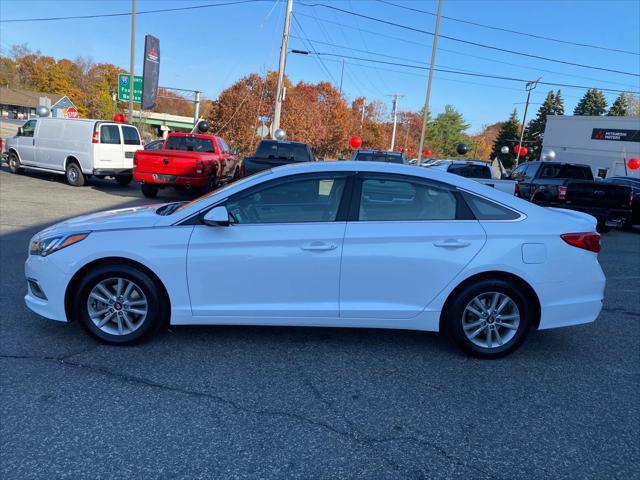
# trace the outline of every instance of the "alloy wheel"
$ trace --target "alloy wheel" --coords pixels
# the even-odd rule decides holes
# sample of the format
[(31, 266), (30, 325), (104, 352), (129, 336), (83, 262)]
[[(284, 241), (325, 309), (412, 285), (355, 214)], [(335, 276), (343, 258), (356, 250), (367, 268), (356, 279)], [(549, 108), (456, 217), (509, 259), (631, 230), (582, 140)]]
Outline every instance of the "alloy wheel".
[(104, 279), (94, 286), (87, 299), (87, 308), (89, 317), (96, 327), (107, 334), (120, 336), (129, 334), (137, 330), (145, 321), (148, 311), (148, 301), (142, 289), (133, 281), (120, 277)]
[(488, 349), (499, 348), (513, 340), (520, 325), (520, 312), (514, 300), (504, 293), (496, 292), (487, 292), (476, 296), (465, 307), (462, 317), (462, 324), (464, 333), (468, 340), (479, 347)]

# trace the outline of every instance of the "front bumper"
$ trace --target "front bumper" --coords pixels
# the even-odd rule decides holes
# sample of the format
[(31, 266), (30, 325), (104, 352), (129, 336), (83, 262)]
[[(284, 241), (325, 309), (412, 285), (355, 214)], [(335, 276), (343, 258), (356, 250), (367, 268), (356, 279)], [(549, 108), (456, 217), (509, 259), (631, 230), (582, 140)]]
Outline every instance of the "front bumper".
[[(28, 308), (39, 315), (53, 320), (65, 322), (68, 321), (65, 309), (64, 300), (67, 286), (71, 278), (52, 261), (50, 257), (43, 257), (30, 255), (25, 263), (25, 275), (27, 279), (27, 292), (24, 298), (25, 303)], [(36, 282), (42, 292), (36, 290), (31, 282)], [(43, 293), (46, 298), (41, 299)]]
[(117, 168), (107, 169), (101, 168), (99, 169), (94, 169), (92, 174), (98, 176), (114, 176), (129, 175), (133, 175), (133, 168)]

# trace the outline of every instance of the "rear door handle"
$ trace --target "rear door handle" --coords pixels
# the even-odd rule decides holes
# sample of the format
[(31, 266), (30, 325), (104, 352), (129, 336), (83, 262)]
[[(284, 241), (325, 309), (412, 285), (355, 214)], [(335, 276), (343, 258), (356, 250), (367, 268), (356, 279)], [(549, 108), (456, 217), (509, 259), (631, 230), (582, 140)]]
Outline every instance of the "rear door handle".
[(444, 248), (463, 248), (468, 246), (472, 243), (468, 241), (459, 240), (455, 239), (449, 239), (445, 240), (432, 242), (434, 246)]
[(337, 244), (332, 244), (319, 241), (315, 241), (307, 244), (301, 247), (302, 250), (309, 251), (328, 251), (333, 250), (337, 248)]

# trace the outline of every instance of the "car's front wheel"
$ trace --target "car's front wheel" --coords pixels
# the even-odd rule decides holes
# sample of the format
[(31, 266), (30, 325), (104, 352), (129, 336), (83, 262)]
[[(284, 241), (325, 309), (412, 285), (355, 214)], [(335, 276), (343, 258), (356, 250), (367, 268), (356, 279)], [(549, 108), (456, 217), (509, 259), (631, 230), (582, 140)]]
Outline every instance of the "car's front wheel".
[(165, 322), (168, 312), (166, 301), (159, 283), (142, 269), (128, 265), (102, 265), (93, 270), (81, 280), (74, 302), (76, 315), (88, 332), (101, 341), (116, 345), (128, 345), (138, 343), (151, 335)]
[(19, 174), (23, 172), (23, 168), (21, 166), (20, 160), (15, 152), (10, 152), (8, 158), (8, 164), (11, 172), (15, 174)]
[(502, 279), (486, 279), (468, 285), (459, 291), (449, 300), (445, 316), (447, 330), (456, 344), (465, 352), (481, 358), (497, 358), (507, 355), (519, 347), (525, 339), (533, 322), (535, 311), (534, 303), (521, 289)]

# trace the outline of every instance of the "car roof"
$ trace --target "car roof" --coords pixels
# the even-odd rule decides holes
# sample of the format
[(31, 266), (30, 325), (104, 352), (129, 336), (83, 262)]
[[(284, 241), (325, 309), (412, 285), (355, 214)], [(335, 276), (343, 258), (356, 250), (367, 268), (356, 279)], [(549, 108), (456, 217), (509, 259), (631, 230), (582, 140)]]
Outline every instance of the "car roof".
[(303, 142), (284, 140), (265, 139), (260, 142), (271, 143), (289, 144), (308, 145), (307, 143)]
[(434, 166), (446, 164), (447, 165), (474, 165), (485, 166), (490, 167), (490, 163), (484, 161), (473, 159), (466, 160), (464, 159), (438, 159), (440, 160), (435, 160), (428, 166)]
[(401, 152), (389, 151), (381, 150), (365, 149), (367, 150), (361, 149), (361, 150), (357, 150), (356, 153), (361, 153), (382, 154), (402, 155), (402, 153)]

